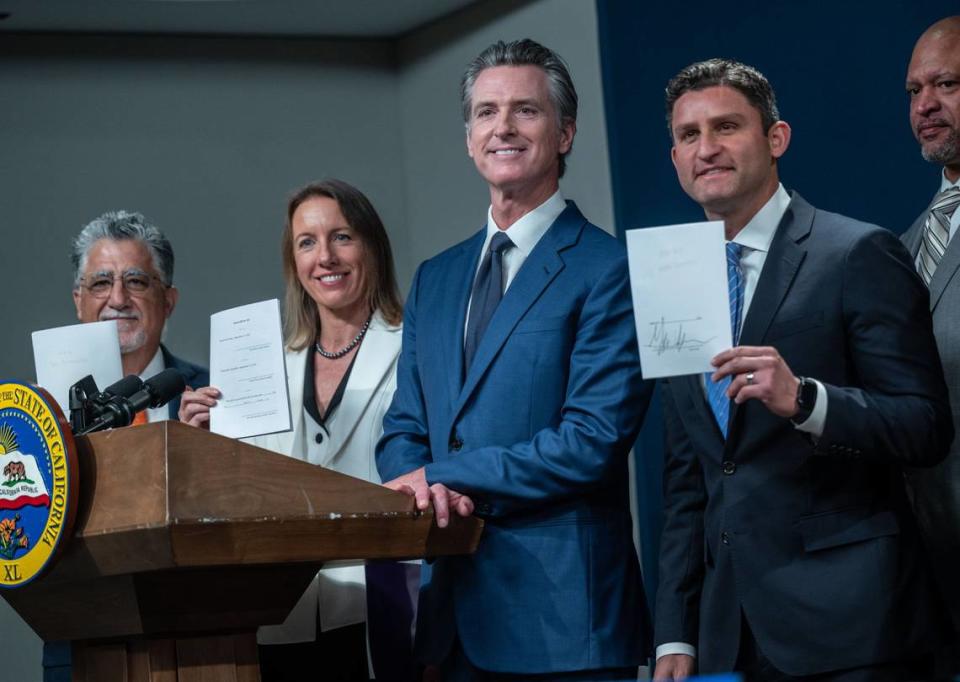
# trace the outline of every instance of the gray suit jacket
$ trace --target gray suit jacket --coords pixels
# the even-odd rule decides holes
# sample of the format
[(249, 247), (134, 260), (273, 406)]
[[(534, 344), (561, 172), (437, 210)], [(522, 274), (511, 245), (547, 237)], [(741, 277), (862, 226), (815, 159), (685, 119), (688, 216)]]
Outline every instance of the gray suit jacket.
[[(955, 630), (960, 633), (960, 581), (957, 577), (960, 572), (960, 439), (955, 439), (946, 459), (934, 468), (909, 470), (907, 475), (917, 516), (931, 554), (945, 602), (949, 607)], [(930, 308), (933, 318), (934, 330), (950, 398), (954, 426), (960, 426), (960, 239), (953, 238), (950, 243), (930, 283)], [(928, 207), (901, 238), (914, 260), (918, 254)]]

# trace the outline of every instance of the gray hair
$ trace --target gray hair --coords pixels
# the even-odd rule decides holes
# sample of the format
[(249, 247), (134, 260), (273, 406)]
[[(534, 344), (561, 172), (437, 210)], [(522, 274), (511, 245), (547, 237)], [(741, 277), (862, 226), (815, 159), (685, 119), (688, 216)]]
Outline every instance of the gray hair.
[(74, 287), (79, 286), (81, 278), (86, 267), (89, 251), (96, 242), (102, 239), (117, 241), (126, 240), (135, 240), (145, 244), (150, 254), (155, 268), (166, 285), (173, 286), (174, 254), (169, 241), (159, 229), (146, 221), (143, 214), (121, 210), (105, 213), (86, 225), (72, 242), (71, 260), (75, 271)]
[(780, 120), (774, 91), (766, 77), (754, 67), (730, 59), (714, 58), (692, 64), (680, 71), (667, 85), (665, 103), (667, 125), (672, 137), (672, 117), (674, 104), (685, 93), (692, 90), (701, 90), (716, 86), (727, 86), (735, 89), (745, 96), (752, 106), (759, 111), (764, 131), (769, 132), (770, 128)]
[[(557, 124), (561, 126), (568, 122), (575, 123), (577, 119), (578, 98), (566, 63), (557, 53), (530, 39), (525, 39), (506, 43), (499, 41), (489, 46), (470, 62), (463, 75), (460, 86), (461, 102), (463, 117), (468, 129), (471, 116), (473, 87), (480, 73), (485, 69), (502, 66), (536, 66), (542, 69), (547, 77), (550, 100), (558, 116)], [(565, 154), (559, 154), (559, 176), (563, 176), (566, 167)]]

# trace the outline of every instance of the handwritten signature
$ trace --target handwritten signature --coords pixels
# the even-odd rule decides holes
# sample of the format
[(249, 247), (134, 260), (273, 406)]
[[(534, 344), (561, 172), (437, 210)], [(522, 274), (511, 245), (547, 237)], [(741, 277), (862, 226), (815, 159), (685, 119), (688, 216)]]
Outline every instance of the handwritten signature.
[(711, 337), (707, 339), (696, 339), (688, 337), (684, 325), (701, 321), (701, 317), (677, 320), (668, 320), (662, 317), (657, 321), (651, 322), (652, 332), (646, 347), (652, 349), (658, 356), (670, 351), (697, 351), (716, 337)]

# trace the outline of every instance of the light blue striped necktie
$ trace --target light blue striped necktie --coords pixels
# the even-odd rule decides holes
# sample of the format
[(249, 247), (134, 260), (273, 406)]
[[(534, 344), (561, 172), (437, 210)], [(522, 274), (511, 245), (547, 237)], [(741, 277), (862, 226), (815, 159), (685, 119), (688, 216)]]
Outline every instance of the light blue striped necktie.
[[(726, 242), (726, 260), (728, 280), (728, 292), (733, 346), (738, 346), (743, 309), (744, 293), (744, 279), (740, 263), (740, 259), (743, 247), (739, 244), (732, 242)], [(725, 439), (727, 437), (730, 408), (730, 399), (725, 395), (732, 379), (728, 376), (718, 382), (714, 382), (710, 379), (713, 372), (706, 372), (706, 383), (708, 402)]]

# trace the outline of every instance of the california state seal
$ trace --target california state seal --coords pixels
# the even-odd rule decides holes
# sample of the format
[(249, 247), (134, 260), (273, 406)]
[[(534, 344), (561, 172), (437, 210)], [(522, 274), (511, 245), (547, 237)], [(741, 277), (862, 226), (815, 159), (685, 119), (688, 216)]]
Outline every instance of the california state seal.
[(0, 588), (16, 588), (33, 580), (50, 564), (69, 535), (74, 519), (77, 500), (77, 463), (72, 433), (57, 404), (43, 389), (24, 383), (0, 380)]

